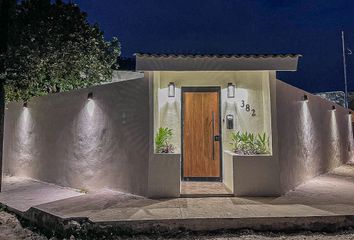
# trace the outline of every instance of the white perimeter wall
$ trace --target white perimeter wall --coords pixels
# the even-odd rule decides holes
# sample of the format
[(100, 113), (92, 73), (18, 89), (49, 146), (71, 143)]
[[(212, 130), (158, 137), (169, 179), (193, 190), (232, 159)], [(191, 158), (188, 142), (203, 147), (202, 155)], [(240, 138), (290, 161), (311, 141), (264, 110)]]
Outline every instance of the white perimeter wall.
[[(317, 96), (312, 95), (278, 80), (273, 79), (276, 83), (276, 102), (278, 141), (278, 155), (280, 170), (280, 177), (281, 189), (283, 193), (288, 191), (300, 184), (313, 177), (330, 170), (351, 159), (353, 152), (353, 142), (351, 120), (348, 110), (336, 105), (336, 111), (331, 111), (332, 103)], [(308, 94), (309, 102), (301, 101), (304, 94)]]
[[(4, 164), (4, 172), (13, 175), (29, 177), (66, 186), (91, 190), (104, 187), (145, 195), (147, 190), (149, 147), (149, 84), (147, 79), (138, 79), (109, 84), (76, 91), (35, 98), (29, 102), (28, 108), (23, 108), (21, 103), (9, 103), (5, 115)], [(88, 92), (93, 92), (93, 100), (87, 101)]]

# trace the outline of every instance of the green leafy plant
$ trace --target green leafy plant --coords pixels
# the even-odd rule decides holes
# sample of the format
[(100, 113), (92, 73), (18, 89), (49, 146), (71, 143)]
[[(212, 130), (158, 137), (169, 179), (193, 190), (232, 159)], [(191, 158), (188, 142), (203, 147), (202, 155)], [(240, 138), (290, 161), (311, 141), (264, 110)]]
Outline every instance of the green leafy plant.
[(6, 52), (0, 55), (0, 61), (5, 69), (0, 74), (0, 81), (5, 81), (6, 101), (26, 101), (35, 96), (39, 96), (87, 87), (111, 81), (113, 72), (117, 67), (117, 58), (120, 54), (121, 47), (118, 39), (114, 37), (111, 41), (105, 41), (103, 33), (96, 24), (92, 26), (87, 19), (87, 14), (81, 10), (78, 6), (70, 1), (28, 0), (18, 2), (12, 14), (7, 44), (8, 48)]
[(158, 153), (173, 153), (175, 148), (172, 144), (169, 143), (173, 135), (172, 129), (168, 128), (164, 128), (160, 127), (155, 137), (155, 141), (156, 151)]
[(270, 153), (269, 146), (269, 137), (267, 137), (265, 133), (256, 135), (252, 133), (245, 132), (243, 133), (239, 132), (235, 132), (231, 134), (231, 144), (233, 152), (244, 155), (261, 154), (268, 154)]
[(257, 137), (256, 141), (257, 151), (261, 154), (268, 154), (270, 153), (269, 146), (269, 137), (267, 137), (265, 133), (261, 134), (258, 134)]
[(80, 193), (87, 194), (89, 191), (86, 189), (79, 189), (78, 192)]

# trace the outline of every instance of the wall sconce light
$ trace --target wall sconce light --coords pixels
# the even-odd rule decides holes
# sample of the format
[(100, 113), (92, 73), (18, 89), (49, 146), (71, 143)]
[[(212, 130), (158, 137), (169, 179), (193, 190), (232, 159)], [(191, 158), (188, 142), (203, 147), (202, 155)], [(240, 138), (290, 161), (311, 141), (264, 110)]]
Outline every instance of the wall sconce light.
[(332, 111), (336, 111), (336, 108), (333, 104), (332, 107)]
[(305, 94), (303, 97), (303, 101), (306, 102), (308, 102), (308, 96)]
[(175, 97), (175, 84), (174, 82), (170, 82), (168, 85), (168, 97)]
[(93, 98), (93, 94), (91, 91), (89, 94), (88, 92), (87, 98), (88, 100), (92, 100)]
[(28, 106), (28, 102), (24, 102), (23, 105), (24, 108), (27, 108)]
[(351, 115), (352, 115), (352, 111), (349, 111), (348, 114)]
[(227, 90), (227, 97), (230, 98), (235, 98), (235, 85), (232, 83), (228, 83)]

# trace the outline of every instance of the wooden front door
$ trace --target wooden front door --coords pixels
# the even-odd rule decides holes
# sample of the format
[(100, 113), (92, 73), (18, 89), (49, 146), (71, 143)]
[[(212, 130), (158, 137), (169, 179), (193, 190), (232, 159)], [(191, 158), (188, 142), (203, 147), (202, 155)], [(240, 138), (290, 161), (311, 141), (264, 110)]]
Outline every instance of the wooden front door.
[(183, 180), (216, 181), (221, 181), (221, 146), (220, 123), (220, 88), (214, 87), (206, 87), (204, 88), (182, 88), (182, 131), (183, 135), (182, 139), (183, 155), (183, 163), (182, 176)]

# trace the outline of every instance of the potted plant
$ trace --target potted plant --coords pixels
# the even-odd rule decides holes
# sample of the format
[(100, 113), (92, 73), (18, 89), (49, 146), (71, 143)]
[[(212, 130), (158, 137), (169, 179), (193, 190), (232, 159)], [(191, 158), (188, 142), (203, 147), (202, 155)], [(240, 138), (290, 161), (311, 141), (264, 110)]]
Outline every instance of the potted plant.
[(170, 145), (170, 141), (173, 135), (172, 129), (168, 128), (164, 128), (160, 127), (157, 132), (155, 138), (156, 153), (174, 153), (175, 148), (171, 143)]

